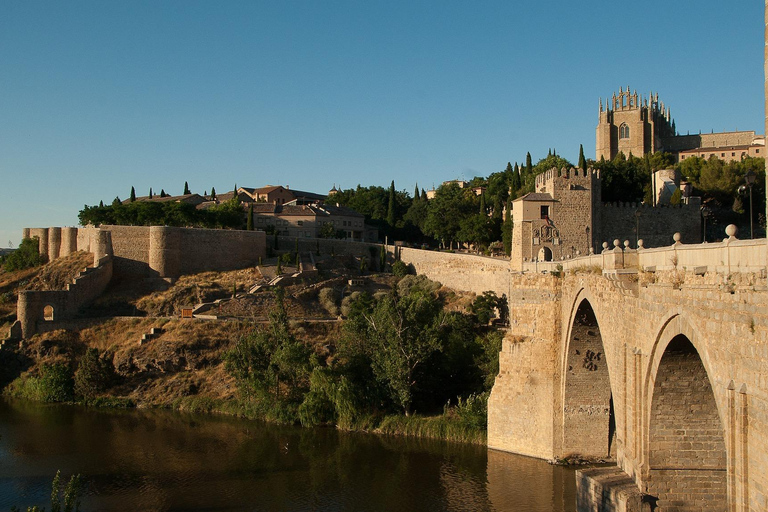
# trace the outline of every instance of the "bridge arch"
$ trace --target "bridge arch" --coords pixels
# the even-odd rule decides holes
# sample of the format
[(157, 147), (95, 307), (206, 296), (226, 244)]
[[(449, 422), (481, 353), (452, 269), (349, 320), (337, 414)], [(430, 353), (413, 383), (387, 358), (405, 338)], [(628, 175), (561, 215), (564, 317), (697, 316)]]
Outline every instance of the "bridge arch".
[(597, 312), (592, 305), (595, 303), (588, 289), (580, 289), (572, 303), (561, 363), (562, 407), (562, 442), (560, 451), (563, 457), (578, 456), (590, 459), (605, 459), (615, 456), (614, 438), (616, 429), (610, 373)]
[(645, 385), (644, 472), (646, 492), (658, 498), (658, 510), (663, 512), (682, 510), (721, 511), (727, 508), (727, 455), (722, 404), (712, 378), (713, 374), (704, 337), (677, 312), (664, 322), (651, 352)]

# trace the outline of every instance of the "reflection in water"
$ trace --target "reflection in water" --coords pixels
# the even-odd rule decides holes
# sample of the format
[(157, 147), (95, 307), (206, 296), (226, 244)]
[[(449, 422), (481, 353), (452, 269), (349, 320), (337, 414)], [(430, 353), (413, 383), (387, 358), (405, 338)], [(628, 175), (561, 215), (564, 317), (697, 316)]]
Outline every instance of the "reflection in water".
[(51, 479), (58, 468), (66, 476), (79, 471), (89, 483), (82, 509), (90, 511), (181, 510), (346, 510), (352, 511), (401, 510), (509, 510), (539, 512), (574, 511), (573, 472), (535, 460), (473, 446), (433, 441), (346, 433), (331, 429), (305, 429), (270, 425), (228, 417), (190, 415), (161, 410), (122, 411), (116, 410), (87, 410), (79, 407), (47, 406), (18, 402), (0, 402), (0, 511), (15, 505), (47, 504)]

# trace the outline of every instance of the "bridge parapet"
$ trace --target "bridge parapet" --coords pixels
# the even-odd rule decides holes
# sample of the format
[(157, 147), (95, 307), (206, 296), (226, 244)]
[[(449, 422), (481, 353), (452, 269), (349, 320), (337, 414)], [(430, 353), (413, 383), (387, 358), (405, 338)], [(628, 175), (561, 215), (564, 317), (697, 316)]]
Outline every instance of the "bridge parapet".
[(605, 270), (634, 268), (638, 270), (653, 271), (684, 270), (697, 273), (712, 272), (721, 274), (744, 273), (764, 273), (766, 268), (766, 239), (741, 240), (737, 239), (734, 231), (729, 230), (729, 236), (721, 242), (696, 244), (683, 244), (677, 241), (672, 246), (648, 249), (643, 248), (641, 239), (639, 246), (632, 249), (626, 240), (623, 245), (614, 243), (614, 249), (609, 249), (606, 242), (602, 252), (560, 261), (539, 262), (533, 261), (524, 263), (523, 270), (529, 272), (552, 272), (577, 270), (587, 268), (599, 268)]

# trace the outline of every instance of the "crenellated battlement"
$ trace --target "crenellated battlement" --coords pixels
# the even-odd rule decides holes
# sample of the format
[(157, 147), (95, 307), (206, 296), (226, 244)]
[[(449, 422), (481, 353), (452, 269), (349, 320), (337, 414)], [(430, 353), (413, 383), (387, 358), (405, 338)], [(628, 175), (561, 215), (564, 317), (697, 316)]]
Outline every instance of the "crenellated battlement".
[(560, 169), (553, 168), (536, 176), (535, 181), (535, 190), (537, 193), (546, 192), (554, 195), (556, 190), (561, 189), (569, 189), (574, 185), (589, 186), (590, 189), (595, 186), (600, 184), (600, 171), (592, 168), (587, 169), (573, 168), (568, 169), (564, 167)]

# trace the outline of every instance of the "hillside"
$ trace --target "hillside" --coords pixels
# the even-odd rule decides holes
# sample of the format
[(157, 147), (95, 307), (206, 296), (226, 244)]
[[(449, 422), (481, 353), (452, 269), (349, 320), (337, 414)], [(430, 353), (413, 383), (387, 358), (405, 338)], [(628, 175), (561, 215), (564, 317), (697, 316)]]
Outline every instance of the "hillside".
[[(130, 280), (115, 281), (101, 297), (82, 313), (76, 330), (58, 330), (34, 336), (20, 345), (9, 361), (10, 347), (4, 350), (5, 363), (2, 378), (4, 385), (22, 375), (37, 375), (43, 364), (62, 363), (74, 369), (87, 348), (96, 348), (112, 361), (119, 378), (107, 394), (112, 397), (126, 398), (141, 406), (169, 406), (181, 398), (193, 396), (214, 400), (234, 398), (236, 391), (234, 381), (225, 371), (221, 355), (240, 338), (265, 325), (269, 312), (274, 308), (275, 298), (271, 287), (265, 286), (252, 294), (247, 291), (275, 275), (275, 259), (261, 267), (225, 272), (207, 272), (181, 277), (173, 283)], [(390, 290), (398, 281), (392, 274), (366, 274), (363, 286), (351, 287), (348, 282), (349, 277), (359, 277), (359, 271), (348, 270), (355, 264), (336, 259), (323, 261), (321, 272), (301, 278), (285, 286), (285, 305), (293, 334), (312, 348), (322, 361), (333, 357), (333, 349), (341, 327), (339, 312), (345, 310), (341, 297), (364, 291), (374, 294)], [(0, 275), (0, 293), (7, 293), (13, 302), (2, 303), (6, 330), (15, 317), (15, 296), (21, 288), (52, 289), (72, 278), (85, 260), (84, 254), (77, 254), (33, 270)], [(179, 319), (180, 307), (211, 303), (205, 314), (213, 319)], [(446, 290), (440, 290), (451, 310), (463, 310), (470, 298)], [(160, 333), (147, 341), (141, 339), (154, 328)], [(321, 299), (322, 289), (332, 289)]]

